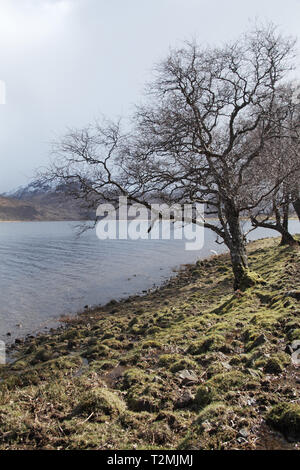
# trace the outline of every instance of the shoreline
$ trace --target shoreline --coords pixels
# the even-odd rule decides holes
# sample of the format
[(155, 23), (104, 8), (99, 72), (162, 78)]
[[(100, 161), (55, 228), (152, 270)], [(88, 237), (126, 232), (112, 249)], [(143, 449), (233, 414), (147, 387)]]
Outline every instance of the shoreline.
[[(18, 223), (31, 222), (29, 223), (36, 222), (94, 222), (93, 220), (85, 219), (79, 220), (59, 219), (39, 220), (4, 220), (0, 219), (0, 223)], [(241, 217), (240, 221), (250, 221), (249, 217)], [(289, 217), (289, 220), (299, 220), (297, 216), (293, 216)], [(208, 217), (209, 220), (213, 220), (214, 221), (218, 220), (217, 218), (213, 217)], [(270, 221), (274, 220), (275, 221), (276, 220), (271, 218)]]
[[(74, 323), (75, 324), (83, 317), (92, 315), (100, 310), (103, 311), (109, 311), (112, 305), (119, 304), (117, 305), (126, 304), (130, 301), (133, 301), (145, 298), (150, 295), (158, 293), (167, 287), (182, 274), (184, 275), (185, 271), (197, 263), (185, 263), (172, 270), (174, 274), (163, 280), (161, 284), (151, 288), (147, 289), (147, 291), (140, 292), (127, 296), (122, 296), (119, 298), (113, 298), (106, 303), (85, 307), (73, 313), (64, 314), (64, 313), (50, 318), (44, 321), (42, 325), (22, 335), (17, 336), (13, 335), (11, 339), (12, 334), (8, 335), (3, 335), (3, 340), (6, 336), (7, 341), (6, 344), (9, 351), (17, 350), (17, 346), (25, 342), (29, 336), (29, 338), (48, 335), (50, 331), (55, 332), (67, 328)], [(204, 258), (199, 261), (208, 260), (216, 256), (215, 254), (211, 254), (208, 258)], [(56, 323), (59, 325), (47, 328), (47, 324)]]
[[(28, 336), (42, 334), (47, 334), (48, 324), (50, 329), (55, 328), (62, 322), (62, 317), (76, 318), (79, 315), (84, 315), (86, 312), (83, 306), (72, 312), (65, 314), (63, 313), (49, 317), (39, 323), (36, 327), (34, 325), (32, 329), (26, 328), (24, 333), (15, 324), (15, 328), (11, 328), (8, 332), (3, 334), (1, 338), (9, 346), (13, 345), (15, 340), (23, 340)], [(156, 291), (161, 289), (173, 279), (177, 277), (179, 272), (188, 264), (184, 263), (172, 269), (173, 274), (168, 275), (165, 279), (161, 279), (161, 284), (155, 285), (154, 290)], [(130, 295), (130, 298), (144, 296), (153, 291), (153, 287), (149, 287), (144, 291), (136, 292)], [(104, 308), (109, 302), (96, 304), (89, 307), (88, 311)], [(119, 302), (127, 299), (127, 295), (121, 295), (112, 299), (113, 301), (117, 300)], [(215, 253), (211, 253), (206, 259), (210, 259), (218, 255)], [(249, 247), (254, 241), (249, 240), (247, 246)], [(279, 239), (278, 237), (272, 237), (273, 241)], [(265, 238), (255, 240), (257, 241), (264, 240)], [(204, 258), (199, 258), (199, 263)], [(72, 223), (76, 221), (68, 221)], [(227, 249), (224, 253), (228, 253)]]
[[(180, 450), (199, 449), (300, 449), (300, 432), (299, 367), (294, 364), (289, 348), (300, 336), (300, 320), (295, 313), (300, 306), (295, 293), (300, 292), (300, 250), (278, 246), (278, 239), (257, 240), (248, 245), (251, 266), (266, 280), (243, 293), (233, 293), (229, 254), (216, 255), (187, 266), (163, 286), (148, 294), (115, 301), (65, 320), (61, 328), (14, 345), (14, 363), (0, 369), (0, 388), (8, 399), (2, 406), (6, 421), (1, 421), (0, 449), (176, 449)], [(39, 427), (34, 422), (38, 413)]]

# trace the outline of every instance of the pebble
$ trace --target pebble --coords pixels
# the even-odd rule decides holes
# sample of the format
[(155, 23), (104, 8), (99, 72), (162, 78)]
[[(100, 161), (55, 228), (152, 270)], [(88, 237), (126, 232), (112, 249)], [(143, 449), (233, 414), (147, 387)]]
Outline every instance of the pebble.
[(300, 349), (296, 350), (298, 351), (293, 352), (293, 354), (291, 356), (291, 360), (293, 365), (299, 366), (300, 364)]
[(246, 439), (242, 437), (238, 437), (237, 440), (238, 443), (243, 444), (241, 443), (245, 443), (248, 441)]
[(178, 377), (182, 380), (182, 383), (187, 384), (191, 384), (196, 383), (198, 382), (198, 378), (196, 374), (193, 371), (189, 370), (183, 370), (178, 373)]
[(299, 349), (300, 349), (300, 340), (295, 340), (291, 343), (291, 347), (293, 351), (295, 351)]
[(247, 437), (248, 439), (249, 434), (248, 430), (246, 428), (242, 428), (239, 432), (239, 436), (246, 439)]

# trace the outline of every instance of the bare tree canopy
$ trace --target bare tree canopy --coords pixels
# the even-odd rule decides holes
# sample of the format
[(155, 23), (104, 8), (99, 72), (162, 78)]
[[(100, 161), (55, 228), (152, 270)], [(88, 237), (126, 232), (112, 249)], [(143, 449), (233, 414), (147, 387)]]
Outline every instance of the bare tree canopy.
[(288, 231), (288, 223), (290, 208), (292, 204), (296, 209), (299, 196), (300, 162), (300, 102), (294, 98), (299, 92), (299, 87), (292, 84), (288, 84), (277, 90), (276, 102), (274, 112), (276, 118), (272, 127), (273, 136), (266, 141), (263, 149), (250, 167), (248, 176), (249, 186), (246, 196), (249, 200), (256, 200), (258, 192), (269, 190), (269, 194), (248, 213), (254, 226), (277, 230), (282, 236), (281, 244), (298, 244)]
[[(279, 127), (276, 123), (280, 115), (279, 108), (278, 91), (292, 67), (294, 41), (279, 34), (273, 25), (257, 27), (237, 40), (218, 48), (204, 48), (195, 43), (186, 43), (183, 48), (171, 51), (168, 57), (155, 68), (155, 79), (147, 86), (147, 98), (145, 104), (137, 108), (132, 120), (132, 129), (128, 132), (122, 132), (120, 123), (105, 122), (88, 128), (69, 132), (57, 146), (55, 159), (48, 173), (52, 178), (76, 184), (76, 195), (93, 203), (105, 199), (115, 202), (119, 194), (125, 195), (131, 200), (148, 206), (150, 201), (157, 197), (166, 202), (186, 203), (203, 202), (207, 208), (205, 226), (215, 232), (218, 238), (226, 244), (230, 251), (236, 288), (244, 288), (253, 283), (255, 278), (249, 270), (244, 237), (240, 224), (240, 215), (258, 206), (274, 190), (268, 186), (265, 191), (251, 192), (251, 198), (244, 197), (249, 188), (249, 180), (254, 162), (262, 156), (267, 144)], [(214, 215), (218, 221), (213, 220), (209, 215)]]

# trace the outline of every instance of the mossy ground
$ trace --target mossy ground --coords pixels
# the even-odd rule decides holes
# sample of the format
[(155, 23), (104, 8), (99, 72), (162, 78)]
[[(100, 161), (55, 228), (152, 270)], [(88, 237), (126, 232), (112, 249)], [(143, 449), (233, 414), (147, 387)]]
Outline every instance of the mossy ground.
[(233, 292), (229, 255), (217, 256), (186, 267), (164, 287), (148, 295), (111, 303), (70, 320), (67, 328), (26, 340), (13, 351), (15, 362), (0, 369), (0, 449), (229, 449), (296, 448), (299, 428), (299, 371), (291, 362), (291, 356), (285, 353), (287, 343), (300, 337), (300, 311), (299, 296), (289, 294), (300, 290), (300, 253), (297, 248), (279, 247), (277, 239), (256, 241), (249, 246), (250, 268), (265, 280), (265, 284), (257, 284), (243, 292)]

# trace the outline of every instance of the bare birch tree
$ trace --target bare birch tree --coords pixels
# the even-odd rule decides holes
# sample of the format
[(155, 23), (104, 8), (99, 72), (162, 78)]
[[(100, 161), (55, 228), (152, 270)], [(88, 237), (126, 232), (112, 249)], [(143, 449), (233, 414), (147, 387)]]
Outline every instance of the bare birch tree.
[[(183, 48), (171, 51), (168, 57), (156, 67), (154, 79), (148, 87), (148, 97), (144, 105), (140, 106), (134, 116), (132, 130), (123, 134), (119, 123), (108, 123), (69, 133), (59, 144), (56, 158), (50, 169), (50, 176), (64, 182), (76, 183), (76, 195), (93, 203), (104, 199), (114, 201), (121, 194), (148, 207), (151, 200), (158, 197), (163, 201), (182, 204), (186, 203), (203, 202), (207, 207), (205, 227), (214, 231), (218, 239), (226, 244), (230, 252), (234, 277), (234, 289), (241, 289), (253, 284), (255, 278), (249, 270), (244, 236), (240, 223), (240, 215), (251, 208), (245, 202), (244, 193), (247, 188), (248, 168), (261, 153), (272, 132), (276, 91), (290, 69), (294, 43), (291, 39), (282, 37), (273, 26), (266, 26), (245, 34), (236, 41), (217, 48), (204, 48), (194, 43), (185, 44)], [(259, 194), (256, 201), (251, 201), (251, 207), (256, 207), (265, 195)], [(255, 133), (252, 146), (248, 145), (250, 136)], [(217, 223), (212, 219), (210, 215), (217, 217)]]

